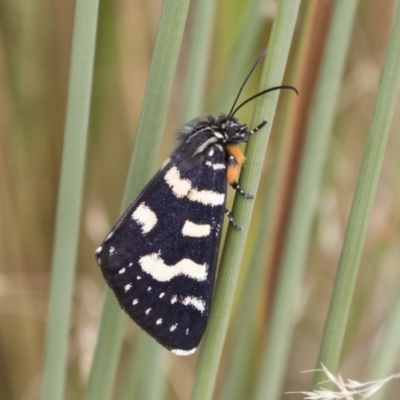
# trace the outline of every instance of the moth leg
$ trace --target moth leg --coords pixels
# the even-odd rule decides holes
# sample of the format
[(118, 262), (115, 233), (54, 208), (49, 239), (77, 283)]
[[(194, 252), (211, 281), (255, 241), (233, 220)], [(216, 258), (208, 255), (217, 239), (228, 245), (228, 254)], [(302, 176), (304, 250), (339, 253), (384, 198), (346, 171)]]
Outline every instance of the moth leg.
[(263, 120), (261, 123), (250, 131), (249, 132), (250, 135), (252, 135), (258, 131), (267, 124), (268, 121), (267, 120)]
[(232, 188), (236, 190), (238, 192), (244, 197), (248, 199), (254, 199), (254, 197), (253, 195), (246, 192), (242, 189), (238, 183), (239, 182), (234, 181), (234, 182), (230, 184)]
[(232, 214), (229, 210), (225, 208), (225, 213), (229, 220), (235, 228), (241, 231), (244, 228), (241, 225), (236, 222)]

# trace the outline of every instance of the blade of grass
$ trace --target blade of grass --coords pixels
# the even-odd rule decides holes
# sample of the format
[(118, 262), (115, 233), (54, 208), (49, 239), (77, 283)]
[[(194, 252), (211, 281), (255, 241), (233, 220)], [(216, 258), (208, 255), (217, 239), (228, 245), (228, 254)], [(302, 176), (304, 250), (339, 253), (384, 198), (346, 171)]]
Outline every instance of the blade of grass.
[(263, 27), (263, 23), (265, 19), (261, 11), (264, 0), (251, 0), (247, 2), (246, 11), (241, 28), (238, 34), (234, 44), (230, 62), (228, 63), (229, 67), (225, 81), (215, 102), (213, 109), (218, 113), (229, 108), (232, 105), (226, 101), (232, 102), (235, 97), (240, 86), (240, 82), (246, 74), (246, 70), (250, 56), (253, 52), (255, 45)]
[[(259, 218), (253, 253), (250, 261), (245, 282), (240, 298), (237, 302), (239, 307), (235, 320), (237, 328), (233, 344), (234, 350), (231, 356), (221, 398), (233, 400), (246, 398), (246, 393), (253, 384), (257, 363), (257, 328), (259, 316), (259, 306), (265, 286), (267, 272), (265, 268), (265, 263), (269, 256), (273, 242), (272, 237), (280, 195), (280, 183), (283, 177), (286, 157), (291, 128), (293, 121), (294, 102), (299, 100), (291, 95), (280, 114), (280, 123), (278, 127), (274, 126), (274, 131), (280, 132), (272, 166), (268, 179), (268, 185)], [(310, 22), (315, 18), (316, 2), (305, 2), (303, 16), (300, 21), (301, 25), (297, 28), (298, 43), (294, 51), (290, 68), (290, 73), (287, 77), (288, 83), (299, 82), (301, 72), (304, 68), (305, 62), (303, 55), (310, 29)]]
[[(146, 381), (149, 374), (153, 374), (153, 371), (146, 370), (142, 367), (148, 364), (157, 365), (154, 363), (159, 362), (159, 353), (157, 346), (153, 346), (153, 339), (148, 335), (140, 335), (135, 346), (135, 350), (132, 354), (130, 362), (124, 379), (122, 383), (121, 391), (118, 397), (119, 400), (130, 400), (135, 398), (142, 399), (151, 399), (155, 398), (149, 392), (145, 392), (146, 389), (149, 389), (149, 385), (142, 385), (142, 383)], [(155, 357), (156, 360), (148, 362), (148, 359)], [(162, 375), (157, 373), (156, 377), (160, 377)], [(153, 385), (158, 387), (161, 385)], [(153, 379), (152, 382), (154, 384)]]
[(53, 400), (62, 399), (64, 395), (67, 361), (68, 342), (73, 293), (73, 285), (78, 244), (84, 179), (86, 150), (92, 86), (98, 12), (98, 0), (78, 0), (76, 4), (72, 48), (68, 98), (65, 131), (57, 209), (54, 247), (53, 251), (49, 309), (45, 348), (45, 354), (43, 378), (41, 390), (41, 399)]
[[(186, 77), (186, 84), (183, 105), (182, 121), (187, 121), (203, 112), (206, 76), (211, 43), (212, 28), (216, 4), (215, 0), (205, 0), (195, 3), (193, 13), (194, 20), (189, 48), (190, 48), (190, 54), (188, 58), (188, 69)], [(136, 397), (155, 400), (162, 397), (165, 380), (162, 374), (154, 375), (154, 366), (159, 365), (167, 360), (163, 356), (167, 353), (159, 348), (159, 346), (154, 346), (154, 340), (147, 335), (143, 335), (141, 343), (138, 347), (139, 357), (134, 354), (131, 362), (130, 369), (127, 373), (123, 383), (123, 389), (121, 393), (121, 398), (130, 399)], [(143, 385), (143, 382), (149, 382), (145, 379), (134, 379), (138, 372), (142, 377), (149, 376), (151, 373), (153, 377), (151, 384)], [(160, 382), (153, 381), (158, 377)], [(150, 368), (145, 370), (146, 365)]]
[(192, 24), (192, 33), (190, 43), (190, 54), (188, 62), (188, 68), (187, 72), (182, 115), (182, 120), (187, 121), (202, 114), (203, 112), (205, 93), (207, 86), (205, 83), (212, 40), (216, 4), (216, 0), (203, 0), (195, 2), (193, 16), (194, 20)]
[[(240, 224), (244, 224), (244, 231), (240, 232), (229, 227), (220, 266), (219, 274), (214, 295), (214, 303), (200, 355), (196, 372), (196, 377), (191, 399), (207, 400), (211, 398), (222, 351), (240, 265), (243, 254), (246, 238), (246, 232), (254, 203), (241, 198), (237, 196), (234, 202), (233, 213)], [(278, 5), (276, 17), (270, 39), (269, 49), (260, 84), (261, 89), (281, 83), (284, 73), (300, 2), (291, 0), (282, 0)], [(256, 193), (260, 177), (271, 126), (271, 122), (264, 131), (256, 135), (249, 143), (246, 149), (247, 163), (241, 174), (240, 185), (252, 193)], [(257, 101), (253, 119), (254, 126), (260, 123), (267, 115), (272, 122), (275, 111), (278, 97), (278, 93), (273, 93)]]
[[(399, 331), (400, 333), (400, 290), (392, 310), (387, 320), (387, 322), (377, 350), (375, 358), (373, 359), (372, 366), (369, 376), (369, 381), (381, 379), (390, 375), (394, 366), (395, 366), (398, 359), (398, 355), (400, 350)], [(388, 388), (386, 384), (380, 391), (370, 398), (372, 400), (384, 400)]]
[[(123, 211), (150, 178), (155, 169), (165, 123), (169, 101), (189, 4), (189, 0), (165, 0), (162, 12), (143, 105), (141, 113), (133, 152), (128, 173), (128, 177), (122, 204)], [(86, 400), (98, 400), (111, 398), (122, 340), (124, 321), (124, 315), (121, 311), (111, 291), (107, 289), (97, 345), (88, 384), (86, 395)], [(154, 374), (162, 372), (155, 364), (151, 370)], [(153, 346), (159, 346), (153, 342)]]
[[(397, 4), (397, 7), (384, 66), (378, 91), (373, 117), (369, 128), (365, 150), (355, 193), (347, 226), (329, 311), (326, 323), (318, 361), (318, 367), (322, 364), (333, 373), (337, 370), (350, 308), (353, 296), (355, 284), (369, 221), (369, 216), (372, 208), (391, 124), (397, 99), (400, 82), (400, 8)], [(317, 371), (314, 375), (314, 387), (324, 379), (322, 373)]]
[[(121, 393), (118, 397), (119, 400), (130, 400), (135, 398), (139, 399), (154, 400), (163, 398), (166, 381), (162, 373), (154, 374), (154, 366), (165, 362), (165, 356), (160, 360), (160, 351), (159, 346), (154, 346), (154, 339), (149, 336), (144, 334), (140, 336), (135, 347), (136, 351), (132, 355), (130, 363), (125, 377), (122, 384)], [(153, 367), (153, 370), (145, 369), (147, 366)], [(155, 382), (154, 379), (159, 379), (161, 382)], [(152, 384), (146, 384), (149, 380)], [(162, 354), (167, 353), (163, 350)], [(151, 380), (147, 378), (151, 376)]]
[(268, 392), (268, 398), (272, 400), (280, 398), (291, 341), (293, 330), (294, 296), (304, 268), (316, 202), (320, 184), (323, 167), (325, 162), (336, 102), (340, 86), (340, 82), (344, 67), (357, 1), (339, 0), (335, 8), (327, 41), (327, 45), (323, 60), (313, 103), (313, 107), (301, 163), (297, 187), (288, 229), (287, 240), (285, 244), (277, 282), (276, 295), (274, 299), (268, 342), (264, 354), (258, 382), (256, 399), (263, 399)]

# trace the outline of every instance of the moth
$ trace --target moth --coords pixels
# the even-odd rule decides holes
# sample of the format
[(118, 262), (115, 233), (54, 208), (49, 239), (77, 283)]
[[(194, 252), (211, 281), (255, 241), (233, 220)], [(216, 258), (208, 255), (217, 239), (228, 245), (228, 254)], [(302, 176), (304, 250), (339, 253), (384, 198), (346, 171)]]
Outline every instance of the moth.
[(264, 51), (258, 58), (245, 79), (228, 114), (223, 114), (216, 118), (210, 116), (196, 118), (184, 125), (177, 133), (178, 144), (175, 150), (160, 169), (130, 205), (95, 252), (96, 260), (108, 285), (113, 291), (122, 309), (143, 329), (163, 346), (177, 355), (186, 356), (195, 352), (205, 331), (210, 311), (224, 213), (236, 228), (242, 229), (225, 207), (228, 184), (241, 195), (249, 199), (254, 198), (238, 185), (240, 167), (246, 159), (237, 145), (246, 141), (266, 124), (266, 119), (253, 129), (249, 129), (234, 116), (241, 107), (257, 97), (276, 89), (291, 89), (297, 91), (294, 87), (283, 85), (264, 90), (249, 98), (236, 107), (238, 99), (246, 83), (266, 51)]

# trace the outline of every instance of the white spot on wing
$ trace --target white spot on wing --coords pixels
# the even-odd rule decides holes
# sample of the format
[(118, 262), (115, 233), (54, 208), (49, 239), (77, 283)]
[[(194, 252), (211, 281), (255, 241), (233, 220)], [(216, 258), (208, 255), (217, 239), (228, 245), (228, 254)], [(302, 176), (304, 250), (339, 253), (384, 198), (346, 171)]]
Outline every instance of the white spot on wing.
[(134, 305), (138, 304), (138, 299), (134, 299), (132, 303)]
[(214, 155), (214, 151), (215, 150), (211, 149), (208, 154), (210, 157)]
[(178, 325), (177, 323), (175, 324), (173, 324), (170, 328), (171, 333), (172, 331), (176, 330), (176, 329)]
[(123, 268), (118, 271), (119, 274), (123, 274), (126, 270), (127, 269)]
[(202, 313), (205, 311), (205, 305), (206, 307), (204, 300), (203, 300), (199, 298), (189, 296), (187, 297), (181, 301), (183, 305), (188, 305), (192, 306), (198, 310)]
[(112, 245), (109, 249), (109, 254), (112, 255), (115, 253), (115, 249)]
[(208, 224), (197, 224), (192, 222), (188, 220), (186, 220), (184, 225), (182, 229), (182, 233), (184, 236), (195, 237), (205, 237), (209, 235), (211, 231), (211, 226)]
[(189, 333), (189, 328), (187, 328), (186, 331), (186, 335), (190, 334)]
[(138, 274), (137, 279), (138, 280), (142, 279), (141, 278)]
[(191, 183), (190, 181), (185, 179), (181, 179), (178, 169), (174, 166), (166, 173), (165, 178), (164, 178), (166, 182), (170, 187), (176, 197), (181, 198), (188, 195), (191, 189)]
[(131, 267), (133, 264), (134, 263), (129, 263), (129, 267)]
[(186, 179), (182, 179), (178, 169), (174, 165), (166, 174), (164, 178), (166, 182), (169, 186), (176, 197), (180, 198), (187, 197), (191, 201), (198, 202), (207, 205), (215, 206), (224, 204), (225, 198), (225, 194), (216, 192), (209, 190), (198, 190), (192, 187), (190, 181)]
[(213, 164), (211, 161), (207, 160), (205, 163), (206, 166), (210, 167), (215, 170), (222, 170), (226, 168), (225, 164), (221, 163), (217, 163)]
[(124, 288), (125, 292), (129, 291), (131, 289), (132, 285), (130, 282), (129, 284), (125, 285)]
[(158, 325), (162, 324), (163, 321), (160, 317), (156, 322), (157, 326)]
[(146, 316), (147, 315), (150, 313), (151, 309), (152, 308), (148, 308), (145, 312)]
[(163, 282), (169, 281), (173, 278), (180, 275), (185, 275), (199, 281), (204, 281), (207, 277), (207, 264), (198, 264), (191, 260), (186, 258), (183, 259), (176, 264), (171, 266), (166, 265), (158, 253), (153, 253), (148, 255), (144, 256), (139, 259), (139, 263), (141, 266), (143, 271), (149, 274), (158, 281)]
[(225, 194), (209, 190), (202, 190), (192, 189), (189, 194), (188, 197), (189, 200), (194, 201), (201, 203), (205, 205), (217, 206), (218, 205), (223, 205), (225, 200)]
[(147, 291), (151, 291), (152, 288), (149, 286), (147, 290)]
[(171, 304), (173, 304), (177, 302), (177, 297), (175, 294), (171, 299)]
[(222, 170), (226, 168), (225, 164), (219, 163), (215, 163), (217, 164), (213, 164), (212, 167), (215, 170)]
[(145, 234), (151, 231), (156, 224), (157, 222), (157, 217), (155, 213), (143, 202), (136, 208), (136, 210), (132, 213), (132, 217), (138, 224), (142, 225), (141, 230), (142, 228), (142, 233)]
[(196, 348), (190, 350), (172, 349), (171, 352), (179, 356), (187, 356), (192, 354), (198, 349)]
[(164, 297), (165, 293), (164, 292), (160, 294), (159, 297), (160, 298)]

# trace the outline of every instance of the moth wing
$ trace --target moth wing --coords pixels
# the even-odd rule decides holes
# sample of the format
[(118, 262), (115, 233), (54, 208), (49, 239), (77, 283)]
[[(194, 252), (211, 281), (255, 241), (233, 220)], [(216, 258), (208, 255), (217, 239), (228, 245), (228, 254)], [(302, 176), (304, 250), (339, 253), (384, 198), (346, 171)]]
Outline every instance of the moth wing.
[(195, 351), (203, 335), (209, 315), (225, 204), (226, 182), (224, 164), (224, 153), (220, 151), (219, 157), (205, 158), (194, 168), (189, 169), (184, 165), (188, 161), (174, 157), (164, 168), (160, 170), (128, 208), (96, 252), (97, 261), (108, 284), (115, 294), (121, 306), (136, 323), (165, 347), (179, 355), (187, 355)]

